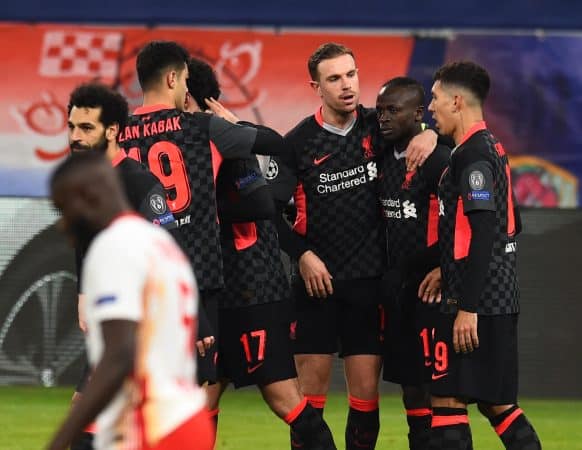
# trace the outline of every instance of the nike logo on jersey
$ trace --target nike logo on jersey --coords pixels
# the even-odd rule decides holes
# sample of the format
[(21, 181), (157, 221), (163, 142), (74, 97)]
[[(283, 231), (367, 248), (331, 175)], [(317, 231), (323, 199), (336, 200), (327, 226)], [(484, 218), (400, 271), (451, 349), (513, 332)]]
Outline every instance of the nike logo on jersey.
[(321, 164), (326, 160), (330, 158), (332, 155), (333, 154), (329, 153), (320, 158), (314, 158), (313, 163), (317, 166)]
[(436, 375), (434, 374), (431, 375), (432, 380), (437, 380), (442, 378), (448, 375), (448, 372), (445, 373)]
[(264, 364), (264, 361), (253, 366), (251, 366), (247, 368), (247, 372), (250, 374), (257, 370), (259, 368)]

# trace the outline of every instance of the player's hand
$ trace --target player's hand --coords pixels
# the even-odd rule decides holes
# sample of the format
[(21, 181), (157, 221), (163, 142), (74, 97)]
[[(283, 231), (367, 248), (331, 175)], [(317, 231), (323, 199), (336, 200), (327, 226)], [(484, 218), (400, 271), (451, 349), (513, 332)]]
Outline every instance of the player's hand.
[(432, 130), (428, 129), (413, 137), (409, 143), (406, 152), (406, 159), (407, 171), (412, 172), (422, 165), (434, 150), (437, 144), (437, 134)]
[(453, 345), (456, 353), (468, 353), (479, 347), (479, 343), (477, 329), (478, 318), (477, 313), (472, 313), (462, 310), (458, 310), (456, 318), (453, 327)]
[(209, 108), (215, 115), (220, 117), (232, 123), (237, 123), (240, 119), (232, 112), (226, 108), (218, 101), (212, 98), (206, 98), (205, 101)]
[(441, 303), (441, 282), (442, 276), (440, 267), (437, 267), (427, 274), (419, 286), (418, 292), (418, 296), (422, 301), (422, 302), (431, 304), (436, 302), (437, 303)]
[(79, 293), (78, 296), (78, 321), (79, 327), (83, 333), (87, 333), (87, 326), (85, 318), (85, 304), (86, 296), (83, 294)]
[(207, 350), (214, 345), (215, 341), (215, 337), (213, 336), (208, 336), (196, 341), (196, 345), (198, 352), (201, 357), (205, 357), (206, 353), (206, 349)]
[(329, 295), (333, 295), (332, 276), (328, 271), (327, 268), (321, 259), (312, 251), (308, 250), (299, 257), (299, 271), (305, 284), (307, 294), (311, 297), (325, 298)]

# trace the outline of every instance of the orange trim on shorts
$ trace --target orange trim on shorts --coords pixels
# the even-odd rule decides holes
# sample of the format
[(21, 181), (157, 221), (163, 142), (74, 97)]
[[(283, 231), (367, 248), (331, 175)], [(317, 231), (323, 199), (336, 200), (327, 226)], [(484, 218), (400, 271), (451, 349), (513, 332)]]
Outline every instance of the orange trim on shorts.
[(326, 403), (327, 397), (326, 395), (305, 395), (305, 397), (311, 406), (318, 409), (324, 409)]
[(416, 409), (406, 409), (406, 414), (407, 416), (416, 417), (420, 417), (425, 416), (432, 415), (432, 410), (428, 408), (420, 408)]
[(494, 428), (496, 433), (500, 436), (504, 433), (507, 429), (523, 412), (520, 408), (518, 408), (514, 411), (507, 417), (498, 425)]
[(352, 409), (362, 412), (371, 412), (379, 409), (379, 396), (375, 399), (369, 400), (365, 400), (361, 399), (348, 395), (349, 405)]
[(307, 398), (304, 397), (300, 403), (295, 407), (294, 407), (292, 411), (287, 414), (283, 419), (287, 424), (290, 424), (302, 413), (306, 406), (308, 402)]
[(464, 415), (439, 416), (434, 416), (433, 414), (431, 427), (434, 428), (436, 427), (449, 426), (460, 424), (468, 424), (469, 422), (468, 417), (465, 413)]

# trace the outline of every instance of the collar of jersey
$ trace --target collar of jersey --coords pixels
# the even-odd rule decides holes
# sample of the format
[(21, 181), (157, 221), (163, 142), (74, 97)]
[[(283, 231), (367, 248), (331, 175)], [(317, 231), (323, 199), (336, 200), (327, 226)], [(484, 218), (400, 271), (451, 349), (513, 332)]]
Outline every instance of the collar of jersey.
[(471, 137), (478, 132), (487, 129), (486, 122), (483, 120), (474, 124), (463, 137), (460, 142), (457, 146), (458, 147), (462, 145)]
[(133, 114), (139, 115), (144, 114), (151, 113), (163, 110), (170, 109), (176, 109), (173, 107), (168, 105), (162, 104), (153, 104), (155, 105), (151, 105), (143, 106), (139, 107), (134, 110)]
[(126, 157), (127, 159), (127, 154), (122, 150), (120, 149), (115, 155), (113, 159), (112, 158), (111, 163), (113, 167), (117, 167)]
[(324, 123), (322, 111), (322, 107), (323, 106), (319, 107), (314, 116), (317, 123), (323, 128), (332, 133), (344, 136), (348, 134), (352, 129), (356, 122), (358, 114), (357, 109), (353, 112), (353, 120), (347, 128), (341, 129), (325, 122)]

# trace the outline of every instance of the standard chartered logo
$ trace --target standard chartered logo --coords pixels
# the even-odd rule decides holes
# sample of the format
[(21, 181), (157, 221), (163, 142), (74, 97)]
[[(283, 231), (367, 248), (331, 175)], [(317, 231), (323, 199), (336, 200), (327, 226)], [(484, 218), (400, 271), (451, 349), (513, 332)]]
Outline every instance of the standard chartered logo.
[(377, 166), (375, 161), (369, 161), (365, 166), (361, 165), (338, 172), (326, 173), (319, 173), (319, 183), (316, 188), (319, 194), (327, 194), (350, 189), (374, 180), (378, 177), (378, 173)]
[(386, 219), (411, 219), (409, 218), (418, 219), (415, 203), (408, 200), (401, 201), (400, 199), (386, 198), (388, 199), (381, 199), (380, 201), (383, 208), (383, 214)]
[(376, 179), (378, 175), (377, 166), (375, 161), (371, 161), (367, 163), (366, 167), (369, 181)]

